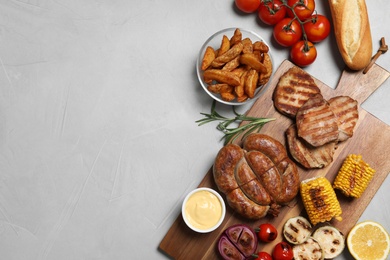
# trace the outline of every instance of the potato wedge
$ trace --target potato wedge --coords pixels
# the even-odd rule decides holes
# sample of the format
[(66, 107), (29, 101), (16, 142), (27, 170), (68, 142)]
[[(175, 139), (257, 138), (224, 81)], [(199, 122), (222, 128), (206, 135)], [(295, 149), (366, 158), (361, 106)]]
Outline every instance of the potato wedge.
[(207, 86), (207, 89), (211, 92), (217, 94), (219, 94), (221, 89), (223, 85), (228, 85), (223, 83), (222, 83), (219, 83), (215, 84), (211, 84)]
[(215, 51), (212, 47), (208, 46), (205, 51), (202, 61), (201, 68), (202, 70), (206, 70), (211, 64), (213, 60), (214, 60), (216, 56), (215, 55)]
[(252, 53), (253, 51), (253, 46), (252, 41), (248, 38), (246, 38), (242, 40), (243, 45), (243, 49), (242, 52), (245, 53)]
[(214, 60), (211, 65), (214, 67), (219, 67), (224, 64), (232, 60), (238, 56), (239, 56), (242, 51), (243, 47), (243, 43), (239, 42), (223, 54), (214, 59)]
[(246, 101), (249, 97), (245, 94), (240, 97), (237, 97), (237, 102), (241, 102), (239, 103)]
[(240, 56), (237, 56), (237, 57), (230, 61), (225, 64), (222, 68), (222, 70), (231, 71), (237, 68), (238, 66), (239, 68), (240, 62)]
[(237, 97), (240, 97), (244, 95), (245, 94), (244, 87), (243, 85), (239, 85), (234, 87), (234, 92)]
[(249, 98), (253, 98), (255, 94), (255, 89), (256, 91), (259, 76), (258, 72), (254, 69), (250, 69), (246, 77), (245, 82), (244, 88), (245, 94), (247, 94)]
[(221, 88), (220, 89), (220, 93), (233, 93), (235, 87), (232, 86), (227, 84), (222, 84)]
[(260, 62), (263, 63), (264, 58), (262, 57), (264, 56), (263, 53), (259, 52), (261, 51), (255, 50), (254, 49), (253, 53)]
[(233, 73), (232, 72), (215, 69), (209, 69), (204, 72), (204, 80), (206, 81), (210, 80), (214, 80), (220, 83), (225, 83), (232, 86), (236, 86), (240, 84), (240, 77)]
[(223, 35), (223, 36), (220, 47), (218, 52), (218, 56), (220, 56), (226, 52), (230, 49), (230, 42), (229, 38), (225, 35)]
[(262, 53), (268, 53), (269, 49), (269, 48), (264, 42), (260, 41), (257, 41), (253, 43), (253, 50), (260, 51)]
[(248, 71), (248, 67), (247, 69), (246, 66), (240, 66), (235, 69), (231, 71), (231, 72), (240, 77), (242, 76), (244, 72)]
[(240, 62), (241, 64), (245, 64), (249, 66), (253, 69), (261, 73), (267, 73), (267, 69), (260, 61), (255, 54), (251, 53), (245, 53), (240, 56)]
[(221, 93), (220, 93), (222, 100), (227, 101), (229, 102), (234, 100), (236, 98), (234, 94), (227, 92), (223, 92)]
[(236, 86), (235, 87), (235, 92), (237, 97), (240, 97), (244, 95), (245, 94), (244, 85), (245, 87), (245, 82), (248, 72), (248, 70), (244, 72), (243, 73), (240, 78), (240, 85)]
[(236, 29), (235, 29), (234, 33), (230, 40), (230, 45), (232, 46), (240, 42), (241, 42), (242, 38), (242, 34), (239, 28), (238, 28)]
[(258, 84), (261, 85), (265, 85), (269, 80), (271, 76), (272, 72), (272, 62), (270, 57), (268, 53), (264, 53), (263, 56), (264, 60), (263, 61), (264, 66), (267, 68), (267, 72), (265, 73), (260, 73), (259, 78), (259, 80)]

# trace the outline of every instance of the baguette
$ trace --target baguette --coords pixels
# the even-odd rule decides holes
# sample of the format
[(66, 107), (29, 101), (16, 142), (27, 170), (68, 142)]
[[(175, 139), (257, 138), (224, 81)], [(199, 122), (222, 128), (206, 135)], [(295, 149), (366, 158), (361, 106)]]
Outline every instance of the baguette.
[(366, 4), (364, 0), (329, 0), (331, 14), (332, 16), (335, 35), (339, 51), (346, 65), (352, 70), (360, 70), (365, 68), (370, 62), (372, 55), (372, 40)]

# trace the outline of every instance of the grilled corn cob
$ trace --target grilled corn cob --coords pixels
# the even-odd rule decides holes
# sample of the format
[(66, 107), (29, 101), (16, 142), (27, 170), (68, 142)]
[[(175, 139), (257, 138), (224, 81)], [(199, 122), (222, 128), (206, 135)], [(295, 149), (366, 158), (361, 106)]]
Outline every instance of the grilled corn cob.
[(339, 220), (341, 220), (340, 216), (342, 212), (341, 207), (337, 198), (334, 190), (330, 182), (324, 177), (313, 177), (315, 178), (308, 179), (301, 182), (300, 187), (300, 191), (303, 203), (310, 220), (313, 225), (316, 225), (317, 223), (329, 221), (334, 217)]
[(340, 190), (343, 194), (350, 197), (359, 198), (363, 193), (372, 179), (376, 171), (373, 169), (363, 160), (361, 155), (350, 154), (345, 159), (342, 166), (339, 171), (333, 184), (333, 187)]

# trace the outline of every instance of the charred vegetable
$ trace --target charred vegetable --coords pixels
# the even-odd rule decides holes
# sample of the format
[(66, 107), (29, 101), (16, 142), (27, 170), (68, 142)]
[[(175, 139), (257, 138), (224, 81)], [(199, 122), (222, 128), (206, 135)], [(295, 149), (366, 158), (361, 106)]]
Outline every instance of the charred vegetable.
[(298, 217), (293, 217), (287, 220), (284, 226), (283, 230), (283, 234), (286, 240), (292, 244), (300, 244), (306, 241), (310, 236), (312, 231), (312, 227), (309, 221), (305, 218), (301, 216), (296, 216)]
[(334, 190), (332, 186), (328, 180), (324, 177), (313, 177), (313, 178), (302, 181), (300, 187), (300, 191), (303, 203), (310, 220), (313, 225), (315, 225), (318, 223), (329, 221), (333, 218), (336, 218), (337, 220), (341, 220), (341, 214), (342, 212), (341, 207)]
[(257, 237), (255, 232), (252, 228), (247, 225), (243, 224), (238, 224), (230, 227), (225, 230), (220, 237), (218, 244), (218, 250), (222, 258), (225, 260), (241, 259), (243, 260), (251, 258), (256, 251), (258, 243)]
[(346, 157), (340, 170), (339, 171), (333, 184), (333, 187), (340, 190), (345, 195), (350, 197), (359, 198), (363, 193), (366, 189), (368, 185), (371, 181), (376, 171), (373, 169), (363, 160), (361, 155), (350, 154)]
[(319, 228), (315, 231), (314, 232), (312, 236), (317, 240), (324, 252), (324, 257), (327, 259), (332, 259), (339, 255), (344, 250), (345, 246), (345, 238), (343, 234), (336, 228), (332, 226), (327, 225)]
[(315, 260), (323, 260), (324, 258), (324, 254), (322, 249), (318, 241), (311, 237), (310, 236), (307, 240), (300, 244), (294, 245), (293, 248), (294, 260), (304, 260), (308, 259)]

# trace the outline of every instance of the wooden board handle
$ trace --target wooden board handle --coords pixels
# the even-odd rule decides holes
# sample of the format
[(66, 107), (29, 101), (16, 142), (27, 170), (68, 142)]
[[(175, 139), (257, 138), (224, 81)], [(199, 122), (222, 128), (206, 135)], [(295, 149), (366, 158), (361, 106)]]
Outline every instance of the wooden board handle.
[(341, 76), (337, 86), (335, 90), (334, 95), (347, 95), (357, 100), (361, 104), (385, 81), (390, 75), (388, 71), (376, 64), (374, 64), (370, 70), (364, 75), (362, 70), (358, 72), (349, 70), (344, 70)]

